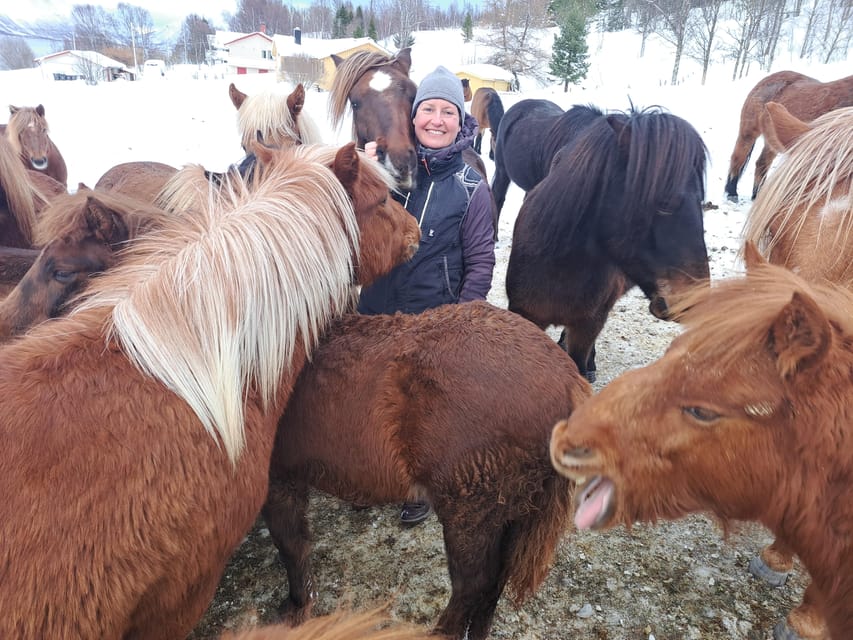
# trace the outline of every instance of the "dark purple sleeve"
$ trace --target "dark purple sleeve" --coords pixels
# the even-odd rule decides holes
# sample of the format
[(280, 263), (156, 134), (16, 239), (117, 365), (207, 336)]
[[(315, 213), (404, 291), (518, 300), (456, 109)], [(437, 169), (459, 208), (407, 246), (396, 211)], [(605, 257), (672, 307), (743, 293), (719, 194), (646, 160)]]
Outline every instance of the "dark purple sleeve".
[(482, 180), (472, 195), (461, 230), (463, 250), (464, 272), (459, 302), (466, 302), (479, 299), (485, 300), (491, 287), (495, 258), (495, 247), (492, 216), (492, 198), (488, 183)]

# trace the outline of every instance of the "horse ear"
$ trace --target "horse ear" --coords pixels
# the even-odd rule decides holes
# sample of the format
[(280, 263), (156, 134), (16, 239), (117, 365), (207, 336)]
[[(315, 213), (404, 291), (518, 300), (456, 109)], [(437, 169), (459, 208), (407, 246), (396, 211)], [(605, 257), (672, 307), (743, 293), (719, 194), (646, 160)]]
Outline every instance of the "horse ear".
[(238, 90), (233, 82), (229, 86), (229, 96), (233, 104), (238, 111), (248, 95)]
[(93, 196), (88, 196), (86, 206), (85, 219), (90, 230), (99, 241), (110, 245), (125, 242), (129, 239), (129, 232), (120, 215), (105, 205)]
[(827, 318), (813, 299), (801, 292), (795, 291), (790, 302), (781, 310), (770, 330), (771, 347), (776, 355), (777, 369), (784, 380), (790, 381), (796, 376), (820, 364), (828, 352), (831, 339), (831, 328)]
[(340, 66), (343, 62), (345, 60), (341, 57), (335, 54), (331, 54), (331, 57), (334, 63), (336, 68)]
[(43, 105), (39, 103), (35, 109), (36, 113), (41, 117), (45, 117), (45, 109)]
[(753, 241), (749, 241), (745, 243), (743, 250), (743, 257), (747, 273), (762, 265), (768, 264), (768, 261), (761, 254)]
[(305, 92), (303, 84), (299, 83), (291, 94), (287, 98), (286, 103), (289, 111), (294, 118), (300, 114), (304, 106), (305, 98)]
[(10, 115), (14, 115), (20, 108), (16, 106), (10, 104), (9, 107), (9, 109)]
[(793, 116), (783, 105), (775, 102), (767, 102), (761, 115), (761, 129), (764, 134), (769, 146), (778, 153), (784, 153), (796, 140), (810, 129), (810, 125)]
[(352, 195), (354, 185), (358, 176), (359, 170), (359, 159), (354, 141), (344, 146), (337, 152), (332, 169), (338, 179), (342, 184), (348, 193)]
[(411, 66), (411, 47), (407, 47), (400, 50), (396, 55), (394, 61), (394, 65), (396, 66), (408, 76)]
[(92, 190), (84, 183), (79, 181), (77, 191), (86, 190)]
[(257, 163), (262, 166), (267, 166), (272, 163), (274, 150), (272, 148), (268, 147), (262, 143), (262, 139), (251, 142), (247, 151), (255, 156)]
[(617, 143), (617, 147), (619, 151), (623, 156), (627, 157), (630, 150), (630, 135), (626, 135), (626, 132), (629, 128), (629, 119), (625, 114), (619, 113), (614, 113), (606, 116), (607, 122), (613, 130), (615, 134)]

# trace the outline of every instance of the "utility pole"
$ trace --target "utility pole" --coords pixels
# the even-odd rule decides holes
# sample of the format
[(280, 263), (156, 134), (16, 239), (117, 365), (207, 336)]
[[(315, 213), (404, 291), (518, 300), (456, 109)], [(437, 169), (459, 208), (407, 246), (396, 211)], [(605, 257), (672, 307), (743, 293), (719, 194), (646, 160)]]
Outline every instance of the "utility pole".
[(133, 55), (134, 71), (135, 74), (139, 72), (137, 57), (135, 41), (135, 35), (136, 29), (135, 25), (131, 22), (131, 34)]

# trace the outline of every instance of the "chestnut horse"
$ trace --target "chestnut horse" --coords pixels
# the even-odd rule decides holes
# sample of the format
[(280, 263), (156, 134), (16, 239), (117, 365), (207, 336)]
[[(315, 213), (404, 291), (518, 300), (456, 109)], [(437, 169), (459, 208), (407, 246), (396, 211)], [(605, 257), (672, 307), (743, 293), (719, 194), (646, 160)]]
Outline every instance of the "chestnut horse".
[[(853, 188), (853, 107), (840, 108), (820, 116), (810, 123), (805, 123), (792, 116), (784, 106), (771, 102), (766, 105), (766, 138), (777, 153), (786, 153), (784, 161), (767, 179), (750, 210), (744, 234), (745, 241), (755, 243), (770, 262), (785, 266), (810, 281), (829, 281), (853, 290)], [(750, 571), (777, 586), (783, 584), (793, 566), (792, 552), (780, 541), (776, 541), (751, 560)], [(777, 626), (786, 626), (802, 639), (817, 640), (826, 637), (825, 625), (810, 601), (813, 597), (808, 589), (802, 604)]]
[(237, 127), (241, 137), (241, 145), (246, 152), (259, 131), (266, 145), (276, 147), (290, 146), (296, 144), (314, 144), (322, 142), (320, 131), (314, 120), (304, 111), (305, 93), (303, 86), (300, 82), (286, 98), (277, 92), (267, 91), (250, 96), (238, 90), (232, 82), (229, 86), (229, 96), (233, 105), (237, 110)]
[[(324, 326), (353, 303), (357, 255), (360, 273), (370, 273), (388, 259), (383, 247), (408, 245), (403, 219), (412, 217), (389, 200), (387, 182), (373, 162), (361, 161), (352, 144), (339, 149), (301, 146), (274, 152), (264, 149), (269, 169), (254, 188), (233, 189), (231, 201), (172, 218), (167, 232), (139, 237), (118, 265), (90, 284), (86, 297), (69, 316), (46, 322), (0, 349), (0, 402), (2, 406), (0, 468), (5, 490), (0, 506), (0, 600), (9, 608), (0, 619), (2, 637), (183, 638), (189, 633), (210, 602), (229, 556), (252, 526), (267, 494), (269, 462), (277, 425), (298, 373)], [(362, 201), (364, 218), (357, 220), (352, 201)], [(399, 220), (393, 239), (385, 218)]]
[[(710, 280), (702, 211), (706, 149), (701, 137), (687, 121), (657, 109), (605, 114), (596, 108), (576, 106), (558, 119), (565, 123), (586, 123), (573, 131), (572, 139), (556, 153), (547, 175), (527, 193), (516, 220), (506, 278), (508, 308), (535, 322), (540, 328), (561, 324), (566, 328), (560, 341), (590, 382), (596, 377), (595, 342), (615, 302), (632, 286), (637, 284), (649, 300), (651, 314), (667, 320), (672, 297), (693, 284)], [(540, 149), (515, 146), (512, 152), (499, 140), (498, 153), (535, 158)], [(504, 141), (505, 128), (511, 108), (501, 125), (499, 138)]]
[(101, 190), (110, 191), (131, 197), (144, 202), (152, 203), (156, 202), (158, 196), (169, 180), (179, 169), (167, 164), (155, 161), (130, 161), (113, 166), (102, 175), (95, 184), (95, 190)]
[[(0, 296), (6, 296), (18, 283), (35, 262), (40, 252), (35, 249), (8, 247), (0, 245)], [(0, 310), (4, 301), (0, 300)], [(2, 311), (0, 311), (0, 318), (2, 318)], [(0, 336), (2, 336), (2, 329), (0, 329)], [(0, 325), (2, 325), (2, 319), (0, 319)]]
[(747, 275), (693, 291), (677, 308), (686, 329), (656, 363), (622, 374), (553, 429), (550, 454), (557, 470), (580, 483), (574, 520), (579, 529), (599, 529), (622, 523), (678, 518), (693, 512), (712, 512), (727, 526), (730, 520), (758, 520), (799, 556), (811, 576), (810, 596), (825, 618), (833, 640), (848, 638), (853, 622), (853, 462), (850, 410), (853, 400), (853, 293), (832, 284), (809, 283), (785, 268), (765, 263), (751, 243), (746, 249)]
[(738, 201), (737, 184), (759, 136), (765, 135), (764, 146), (756, 162), (752, 195), (754, 200), (777, 153), (767, 142), (765, 131), (764, 105), (769, 102), (776, 102), (786, 107), (791, 114), (803, 121), (810, 121), (831, 110), (853, 105), (853, 75), (829, 82), (823, 82), (800, 73), (786, 70), (773, 73), (758, 82), (748, 94), (742, 106), (737, 140), (731, 158), (725, 190), (730, 200)]
[(298, 623), (310, 613), (316, 588), (310, 562), (310, 534), (306, 516), (310, 486), (364, 506), (415, 499), (429, 501), (442, 525), (452, 590), (449, 603), (436, 624), (436, 631), (457, 639), (481, 640), (487, 637), (499, 598), (508, 584), (515, 604), (520, 605), (546, 577), (556, 545), (566, 530), (571, 486), (553, 470), (548, 457), (548, 439), (554, 420), (573, 411), (592, 392), (569, 357), (533, 324), (506, 310), (479, 301), (456, 305), (447, 305), (415, 315), (347, 315), (333, 325), (300, 376), (280, 424), (270, 468), (270, 493), (262, 512), (286, 568), (290, 592), (280, 608), (285, 617)]
[(25, 168), (18, 159), (17, 155), (4, 136), (0, 136), (0, 245), (17, 248), (30, 248), (34, 247), (33, 234), (37, 214), (50, 198), (48, 193), (37, 186), (31, 177), (39, 174)]
[(339, 612), (311, 620), (295, 628), (284, 624), (266, 626), (237, 632), (226, 632), (220, 640), (441, 640), (436, 636), (419, 627), (395, 622), (377, 610), (361, 613)]
[[(377, 141), (377, 158), (395, 178), (398, 188), (409, 191), (415, 188), (417, 164), (416, 142), (411, 114), (417, 87), (408, 75), (411, 64), (410, 48), (403, 48), (392, 58), (379, 53), (360, 51), (345, 59), (332, 55), (337, 67), (329, 100), (329, 113), (334, 126), (341, 126), (348, 101), (352, 108), (353, 137), (361, 149), (369, 141)], [(462, 151), (463, 160), (485, 180), (489, 180), (486, 169), (478, 153), (469, 147)], [(498, 235), (497, 210), (493, 204), (494, 239)]]
[(19, 156), (25, 167), (48, 175), (67, 188), (67, 170), (64, 158), (49, 135), (49, 129), (45, 114), (44, 106), (40, 104), (35, 107), (18, 107), (10, 105), (10, 118), (4, 128), (6, 137), (12, 147)]
[(28, 270), (19, 276), (17, 285), (0, 303), (0, 342), (24, 332), (34, 325), (61, 314), (67, 301), (87, 284), (92, 275), (103, 272), (114, 265), (119, 258), (119, 250), (143, 233), (168, 227), (171, 214), (151, 205), (114, 192), (82, 187), (74, 194), (67, 194), (54, 200), (39, 218), (35, 230), (36, 241), (42, 248), (30, 262)]
[(489, 158), (494, 160), (497, 133), (500, 122), (504, 114), (504, 108), (500, 97), (495, 89), (481, 86), (474, 94), (471, 104), (471, 113), (477, 121), (479, 126), (479, 131), (475, 139), (473, 147), (477, 153), (481, 153), (482, 136), (485, 130), (490, 130), (490, 145)]

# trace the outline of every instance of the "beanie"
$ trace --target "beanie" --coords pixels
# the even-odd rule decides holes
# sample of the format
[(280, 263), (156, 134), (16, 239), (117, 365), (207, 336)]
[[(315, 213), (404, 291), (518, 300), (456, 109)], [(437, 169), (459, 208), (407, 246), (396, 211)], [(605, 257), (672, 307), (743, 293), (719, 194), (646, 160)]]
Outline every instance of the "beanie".
[(435, 70), (423, 78), (418, 88), (412, 110), (412, 118), (421, 102), (431, 99), (444, 99), (457, 107), (461, 119), (464, 113), (464, 97), (461, 79), (444, 66), (438, 66)]

